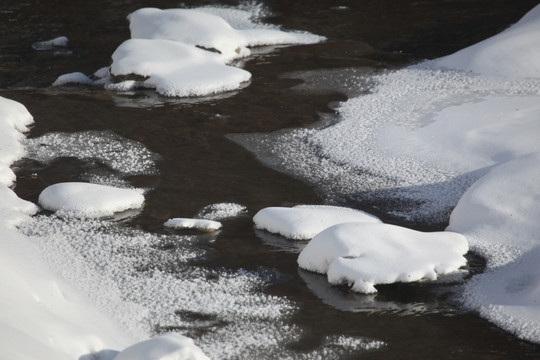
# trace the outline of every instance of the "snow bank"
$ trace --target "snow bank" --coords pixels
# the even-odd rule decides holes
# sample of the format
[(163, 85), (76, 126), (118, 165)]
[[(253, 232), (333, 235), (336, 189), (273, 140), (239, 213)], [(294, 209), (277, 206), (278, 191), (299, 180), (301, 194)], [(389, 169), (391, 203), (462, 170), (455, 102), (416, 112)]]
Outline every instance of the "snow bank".
[(345, 223), (328, 228), (314, 237), (299, 255), (298, 263), (301, 268), (327, 275), (329, 283), (336, 284), (348, 283), (352, 290), (364, 293), (373, 293), (377, 291), (373, 285), (424, 280), (436, 280), (438, 275), (444, 275), (456, 272), (467, 263), (463, 256), (468, 250), (467, 242), (462, 235), (450, 232), (440, 232), (426, 233), (392, 225), (377, 223)]
[(431, 66), (442, 68), (457, 69), (474, 72), (478, 74), (511, 77), (531, 77), (536, 78), (540, 77), (540, 39), (538, 35), (540, 31), (540, 7), (538, 6), (529, 12), (518, 22), (503, 32), (490, 38), (448, 56), (432, 61)]
[(7, 185), (11, 184), (14, 178), (9, 166), (24, 154), (22, 132), (33, 122), (32, 117), (22, 104), (0, 97), (0, 163), (0, 200), (0, 286), (2, 290), (0, 294), (0, 345), (3, 358), (16, 359), (70, 360), (110, 346), (123, 347), (133, 342), (131, 337), (123, 333), (107, 318), (96, 312), (94, 308), (55, 275), (49, 271), (40, 254), (26, 236), (12, 230), (15, 225), (22, 226), (37, 209), (35, 205), (19, 198)]
[(360, 222), (375, 223), (381, 221), (374, 216), (361, 211), (343, 207), (331, 206), (299, 205), (291, 208), (283, 207), (273, 207), (262, 209), (255, 215), (253, 219), (256, 228), (279, 234), (291, 239), (300, 240), (310, 239), (325, 229), (337, 224), (349, 222)]
[(49, 186), (40, 193), (38, 201), (41, 206), (45, 209), (63, 214), (67, 214), (84, 217), (105, 217), (114, 215), (114, 213), (132, 209), (140, 208), (144, 202), (144, 197), (138, 190), (116, 188), (110, 186), (86, 183), (68, 182), (70, 183), (60, 183)]
[(99, 71), (94, 74), (92, 79), (81, 73), (73, 73), (60, 76), (52, 85), (63, 85), (71, 83), (90, 85), (104, 85), (107, 90), (125, 91), (137, 88), (155, 88), (159, 94), (172, 97), (183, 97), (202, 96), (234, 90), (243, 86), (251, 79), (251, 74), (245, 70), (227, 65), (232, 61), (252, 54), (248, 47), (268, 45), (295, 44), (311, 44), (323, 41), (326, 38), (304, 32), (281, 31), (278, 27), (259, 23), (258, 18), (262, 13), (255, 5), (249, 9), (239, 9), (219, 7), (204, 7), (192, 9), (171, 9), (143, 8), (129, 14), (131, 38), (119, 46), (112, 56), (113, 62), (109, 71)]
[(466, 304), (499, 326), (526, 340), (537, 342), (540, 337), (540, 265), (538, 261), (540, 253), (540, 226), (538, 220), (540, 216), (540, 184), (537, 180), (540, 176), (540, 153), (537, 152), (505, 163), (494, 168), (467, 191), (453, 211), (448, 229), (462, 233), (467, 237), (473, 250), (483, 255), (487, 260), (487, 272), (479, 275), (469, 284), (465, 298)]
[(210, 360), (194, 343), (193, 340), (178, 334), (170, 333), (152, 338), (148, 340), (137, 343), (125, 349), (116, 356), (113, 360)]
[(217, 221), (201, 219), (181, 218), (174, 218), (169, 220), (164, 223), (164, 227), (169, 227), (177, 229), (197, 229), (210, 232), (218, 230), (222, 228), (222, 224)]

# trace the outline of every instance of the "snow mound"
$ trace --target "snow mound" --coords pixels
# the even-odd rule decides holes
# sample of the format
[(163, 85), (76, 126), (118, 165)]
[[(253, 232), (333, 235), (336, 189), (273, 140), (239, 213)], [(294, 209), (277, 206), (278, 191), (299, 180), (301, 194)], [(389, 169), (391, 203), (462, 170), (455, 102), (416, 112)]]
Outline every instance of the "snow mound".
[(218, 7), (204, 7), (192, 9), (171, 9), (143, 8), (129, 14), (131, 38), (120, 45), (112, 55), (113, 63), (109, 69), (99, 69), (92, 78), (80, 73), (73, 73), (60, 76), (52, 85), (64, 85), (72, 83), (90, 85), (102, 85), (108, 90), (127, 91), (139, 88), (153, 88), (161, 95), (172, 97), (182, 97), (205, 96), (229, 91), (241, 88), (250, 80), (252, 74), (242, 69), (228, 65), (231, 61), (251, 55), (249, 47), (268, 45), (297, 44), (311, 44), (323, 41), (326, 38), (305, 32), (282, 31), (278, 27), (259, 23), (258, 19), (263, 13), (256, 5), (250, 8), (241, 9)]
[(536, 78), (540, 77), (540, 6), (536, 6), (520, 20), (508, 29), (490, 38), (447, 56), (432, 61), (430, 66), (442, 68), (457, 69), (474, 72), (479, 74), (508, 77)]
[(436, 280), (438, 275), (444, 275), (456, 272), (468, 262), (463, 256), (468, 250), (468, 243), (462, 235), (450, 232), (440, 232), (426, 233), (388, 224), (376, 223), (347, 223), (336, 225), (325, 230), (313, 238), (299, 255), (298, 263), (301, 268), (327, 275), (329, 283), (336, 284), (348, 283), (354, 292), (373, 293), (377, 291), (374, 285), (398, 282), (410, 282), (422, 280)]
[(85, 217), (104, 217), (111, 216), (118, 212), (142, 207), (144, 201), (144, 197), (139, 191), (130, 189), (122, 189), (109, 186), (95, 184), (71, 182), (72, 183), (60, 183), (52, 185), (44, 189), (39, 196), (39, 203), (44, 209), (70, 215)]
[[(251, 21), (249, 21), (250, 14), (247, 10), (204, 7), (195, 9), (169, 9), (163, 10), (155, 8), (142, 8), (129, 15), (131, 36), (134, 39), (166, 39), (210, 50), (218, 53), (223, 62), (229, 62), (234, 59), (251, 55), (248, 46), (274, 45), (283, 44), (310, 44), (323, 41), (324, 37), (306, 33), (287, 32)], [(232, 24), (227, 21), (227, 17), (232, 20)]]
[(128, 90), (134, 87), (140, 87), (155, 88), (158, 93), (167, 96), (187, 97), (192, 96), (202, 96), (236, 89), (251, 78), (251, 74), (244, 70), (224, 64), (217, 54), (178, 42), (166, 40), (129, 39), (119, 46), (112, 56), (111, 75), (117, 76), (134, 74), (149, 78), (141, 82), (131, 81), (109, 85), (105, 88), (112, 89)]
[(210, 232), (218, 230), (222, 228), (222, 224), (217, 221), (201, 219), (181, 218), (174, 218), (169, 220), (164, 223), (164, 227), (169, 227), (177, 229), (197, 229)]
[(168, 333), (135, 344), (120, 352), (113, 360), (209, 360), (209, 358), (203, 353), (201, 349), (194, 344), (193, 340), (181, 335), (173, 333)]
[(310, 239), (322, 231), (334, 225), (349, 222), (357, 222), (376, 223), (381, 221), (376, 217), (362, 211), (343, 207), (333, 206), (300, 205), (291, 208), (283, 207), (271, 207), (260, 210), (253, 218), (256, 228), (279, 234), (291, 239), (300, 240)]
[(242, 205), (234, 203), (216, 203), (204, 207), (200, 210), (196, 216), (198, 218), (210, 220), (219, 220), (231, 218), (241, 215), (247, 211), (246, 207)]

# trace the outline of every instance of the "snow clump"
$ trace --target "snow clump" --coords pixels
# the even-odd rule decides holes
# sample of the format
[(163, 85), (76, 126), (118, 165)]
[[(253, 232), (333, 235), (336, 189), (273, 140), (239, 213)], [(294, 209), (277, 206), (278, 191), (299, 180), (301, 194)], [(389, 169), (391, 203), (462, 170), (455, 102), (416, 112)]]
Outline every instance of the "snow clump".
[(438, 275), (445, 275), (458, 272), (460, 268), (466, 265), (467, 261), (463, 256), (468, 250), (467, 241), (462, 235), (450, 232), (439, 232), (425, 233), (393, 225), (378, 223), (345, 223), (328, 228), (314, 237), (299, 255), (298, 263), (301, 268), (327, 275), (329, 283), (336, 284), (348, 283), (353, 291), (365, 293), (376, 293), (375, 285), (424, 280), (436, 280)]

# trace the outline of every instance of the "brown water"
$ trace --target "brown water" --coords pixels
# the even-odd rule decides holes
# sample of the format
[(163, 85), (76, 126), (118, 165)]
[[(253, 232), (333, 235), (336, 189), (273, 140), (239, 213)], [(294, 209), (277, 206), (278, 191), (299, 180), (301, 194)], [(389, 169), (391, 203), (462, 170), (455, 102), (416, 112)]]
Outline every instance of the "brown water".
[[(501, 31), (535, 5), (535, 1), (340, 1), (266, 1), (274, 15), (267, 20), (288, 28), (307, 30), (330, 38), (326, 43), (310, 46), (278, 48), (247, 61), (245, 68), (253, 74), (251, 84), (245, 89), (202, 101), (165, 99), (142, 91), (129, 97), (92, 88), (49, 88), (50, 84), (61, 74), (78, 71), (90, 74), (109, 63), (112, 52), (128, 35), (125, 15), (142, 6), (177, 7), (177, 1), (36, 1), (3, 0), (0, 14), (0, 95), (22, 102), (34, 116), (36, 123), (28, 137), (36, 137), (51, 131), (111, 130), (129, 139), (138, 141), (162, 157), (158, 164), (160, 175), (137, 176), (129, 179), (134, 186), (152, 187), (142, 213), (128, 222), (125, 226), (138, 226), (149, 232), (164, 233), (162, 223), (171, 217), (191, 217), (205, 205), (220, 202), (238, 202), (248, 207), (248, 215), (229, 221), (212, 245), (216, 256), (203, 266), (254, 270), (261, 266), (278, 270), (283, 276), (265, 291), (292, 300), (299, 308), (290, 321), (303, 330), (302, 338), (287, 345), (299, 354), (318, 348), (325, 337), (333, 335), (360, 336), (384, 341), (388, 345), (378, 350), (351, 355), (367, 359), (507, 359), (540, 358), (540, 346), (523, 342), (459, 307), (455, 300), (460, 287), (416, 284), (383, 286), (375, 297), (355, 294), (344, 288), (329, 286), (323, 277), (298, 270), (295, 252), (285, 239), (254, 231), (251, 218), (262, 207), (321, 203), (319, 198), (307, 185), (261, 165), (253, 155), (226, 138), (229, 133), (267, 132), (289, 127), (308, 126), (319, 119), (319, 113), (333, 113), (328, 104), (346, 99), (342, 93), (326, 91), (306, 94), (289, 89), (302, 81), (283, 77), (287, 73), (306, 70), (362, 67), (367, 70), (400, 66), (420, 59), (447, 54)], [(79, 179), (89, 165), (70, 157), (47, 166), (26, 161), (19, 164), (16, 190), (20, 197), (36, 202), (41, 189), (53, 183)], [(29, 44), (62, 35), (69, 36), (71, 54), (33, 51)], [(481, 261), (472, 258), (475, 272), (482, 267)], [(204, 1), (188, 1), (187, 6), (211, 3)], [(347, 5), (347, 10), (334, 9), (335, 5)]]

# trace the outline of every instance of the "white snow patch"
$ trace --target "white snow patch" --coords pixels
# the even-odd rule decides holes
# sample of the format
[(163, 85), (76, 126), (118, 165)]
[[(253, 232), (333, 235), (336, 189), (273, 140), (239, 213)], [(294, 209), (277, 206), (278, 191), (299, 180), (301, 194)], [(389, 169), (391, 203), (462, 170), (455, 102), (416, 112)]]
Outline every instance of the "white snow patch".
[(174, 218), (169, 220), (164, 223), (164, 227), (169, 227), (177, 229), (196, 229), (209, 232), (216, 231), (222, 228), (222, 224), (217, 221), (202, 219), (180, 218)]
[(241, 204), (233, 203), (216, 203), (205, 206), (201, 209), (196, 216), (198, 218), (210, 220), (221, 220), (236, 217), (247, 212), (247, 208)]
[(86, 183), (70, 182), (68, 183), (60, 183), (49, 186), (42, 191), (39, 196), (39, 203), (44, 209), (64, 214), (83, 217), (104, 217), (111, 216), (115, 213), (131, 209), (136, 209), (142, 207), (144, 200), (144, 196), (138, 190), (116, 188), (110, 186)]
[(120, 352), (113, 360), (209, 360), (209, 358), (203, 353), (201, 349), (194, 344), (193, 340), (181, 335), (173, 333), (168, 333), (135, 344)]
[(336, 206), (312, 205), (300, 205), (291, 208), (283, 207), (271, 207), (262, 209), (255, 215), (253, 219), (256, 228), (279, 234), (291, 239), (300, 240), (310, 239), (325, 229), (337, 224), (349, 222), (359, 222), (376, 223), (381, 221), (377, 217), (359, 210)]
[(52, 50), (58, 47), (67, 47), (69, 41), (67, 37), (65, 36), (60, 36), (53, 39), (44, 41), (37, 42), (33, 44), (32, 43), (32, 48), (39, 51), (48, 50)]
[(410, 282), (422, 280), (436, 280), (438, 275), (444, 275), (459, 271), (460, 267), (465, 266), (467, 261), (463, 256), (468, 250), (468, 243), (462, 235), (450, 232), (438, 232), (426, 233), (388, 224), (376, 223), (346, 223), (333, 226), (315, 236), (298, 256), (298, 263), (301, 268), (327, 275), (329, 283), (336, 284), (348, 283), (353, 291), (365, 293), (373, 293), (377, 291), (374, 285), (398, 282)]

